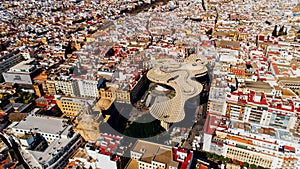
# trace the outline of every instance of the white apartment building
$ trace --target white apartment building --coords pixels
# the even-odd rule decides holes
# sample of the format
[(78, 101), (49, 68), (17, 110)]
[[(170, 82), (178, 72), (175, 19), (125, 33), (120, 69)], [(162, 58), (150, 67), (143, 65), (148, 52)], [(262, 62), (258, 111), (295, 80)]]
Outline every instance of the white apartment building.
[(68, 159), (76, 152), (79, 147), (83, 145), (84, 139), (77, 133), (72, 130), (72, 125), (69, 125), (65, 119), (29, 114), (29, 115), (22, 120), (22, 121), (11, 124), (8, 128), (11, 129), (12, 133), (15, 137), (16, 141), (21, 141), (17, 138), (27, 135), (33, 135), (34, 133), (38, 133), (45, 138), (48, 143), (48, 147), (42, 151), (29, 150), (21, 144), (21, 152), (25, 158), (25, 160), (30, 167), (35, 168), (54, 168), (61, 169), (68, 164)]
[(72, 127), (72, 126), (67, 124), (67, 120), (65, 119), (52, 117), (44, 116), (29, 114), (29, 115), (19, 122), (15, 122), (10, 125), (9, 128), (11, 128), (14, 135), (23, 135), (28, 134), (33, 132), (37, 132), (39, 133), (50, 143), (56, 139), (61, 138), (68, 138), (68, 135)]
[(37, 67), (33, 64), (34, 60), (35, 59), (28, 59), (30, 60), (23, 61), (13, 66), (7, 71), (2, 73), (5, 82), (23, 84), (32, 84), (33, 82), (32, 78), (37, 75), (40, 71), (41, 69)]
[(100, 97), (99, 96), (99, 92), (97, 87), (98, 83), (97, 81), (93, 80), (79, 80), (77, 81), (79, 92), (79, 97), (96, 98)]
[(78, 93), (77, 86), (76, 82), (75, 82), (71, 80), (61, 81), (63, 80), (56, 80), (54, 81), (55, 85), (56, 93), (61, 93), (66, 96), (72, 96), (74, 97)]
[[(1, 57), (0, 60), (0, 71), (1, 75), (2, 73), (7, 71), (11, 67), (22, 61), (24, 58), (22, 54), (15, 53), (11, 53)], [(2, 75), (0, 78), (2, 81)]]
[(94, 160), (89, 160), (86, 156), (82, 157), (78, 157), (78, 156), (74, 157), (71, 159), (69, 159), (69, 162), (75, 162), (75, 164), (77, 164), (79, 163), (80, 165), (85, 167), (86, 168), (96, 169), (100, 168), (109, 169), (117, 169), (117, 162), (112, 160), (110, 156), (103, 154), (100, 153), (98, 149), (94, 150), (87, 146), (83, 149), (81, 148), (78, 150), (83, 152), (81, 154), (87, 155), (90, 158)]
[[(297, 101), (276, 99), (271, 99), (271, 97), (266, 100), (264, 94), (259, 94), (251, 92), (249, 94), (242, 94), (242, 92), (231, 92), (226, 95), (227, 100), (226, 103), (227, 105), (226, 114), (229, 119), (227, 119), (227, 125), (215, 125), (215, 128), (208, 134), (204, 135), (204, 150), (218, 154), (221, 154), (225, 157), (267, 168), (276, 169), (280, 168), (289, 169), (296, 169), (300, 168), (300, 158), (299, 151), (300, 151), (298, 123), (299, 123), (297, 112), (299, 112), (299, 108)], [(210, 115), (206, 122), (209, 122), (208, 126), (212, 126), (214, 121)]]
[(67, 96), (75, 97), (94, 98), (98, 98), (99, 96), (98, 85), (98, 81), (94, 80), (73, 79), (72, 80), (69, 76), (68, 78), (56, 80), (47, 80), (46, 86), (49, 94), (54, 94), (52, 93), (61, 94)]

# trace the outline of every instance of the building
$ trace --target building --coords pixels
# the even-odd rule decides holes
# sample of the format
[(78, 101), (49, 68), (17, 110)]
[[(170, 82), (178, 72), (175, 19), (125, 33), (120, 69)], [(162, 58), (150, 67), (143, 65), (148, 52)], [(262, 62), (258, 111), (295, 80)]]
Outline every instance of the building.
[(79, 91), (78, 97), (91, 98), (98, 98), (99, 96), (98, 86), (98, 82), (94, 80), (78, 80), (77, 83)]
[(45, 84), (46, 88), (45, 86), (46, 89), (46, 93), (50, 95), (56, 95), (56, 93), (55, 82), (52, 80), (46, 80)]
[(5, 82), (12, 83), (24, 84), (28, 85), (32, 85), (33, 83), (33, 78), (38, 75), (41, 71), (42, 70), (35, 65), (35, 61), (33, 59), (29, 59), (31, 60), (23, 61), (10, 68), (7, 72), (3, 73), (2, 72)]
[[(30, 133), (34, 131), (40, 133), (48, 142), (52, 142), (56, 138), (68, 138), (68, 131), (73, 127), (68, 125), (68, 128), (66, 128), (67, 120), (59, 118), (50, 117), (31, 114), (29, 114), (29, 115), (19, 122), (15, 122), (8, 128), (11, 128), (13, 133), (16, 135), (24, 135), (28, 133)], [(36, 112), (36, 109), (32, 110)], [(42, 125), (44, 124), (49, 124), (47, 125)]]
[(124, 155), (125, 151), (127, 150), (127, 146), (122, 146), (122, 141), (123, 137), (112, 135), (105, 133), (98, 133), (98, 139), (93, 142), (94, 143), (89, 142), (84, 148), (79, 149), (69, 161), (69, 165), (65, 168), (80, 167), (96, 169), (100, 168), (107, 169), (117, 169), (117, 160), (118, 162), (120, 156)]
[[(76, 82), (72, 80), (69, 79), (71, 78), (66, 78), (68, 79), (54, 80), (55, 92), (57, 94), (62, 94), (60, 95), (75, 97), (78, 93), (78, 88)], [(50, 92), (53, 93), (53, 81), (52, 83), (51, 80), (49, 85), (46, 85), (50, 87)], [(45, 83), (48, 83), (48, 79), (47, 82)]]
[[(72, 125), (68, 125), (68, 120), (57, 118), (45, 116), (36, 115), (32, 113), (30, 114), (21, 121), (12, 123), (8, 128), (8, 132), (12, 134), (17, 142), (21, 145), (21, 153), (28, 165), (33, 168), (63, 168), (68, 162), (68, 160), (84, 142), (83, 138), (77, 133), (72, 130)], [(37, 134), (43, 138), (47, 141), (47, 146), (43, 146), (37, 149), (33, 149), (28, 146), (32, 143), (34, 138)]]
[[(24, 59), (23, 55), (19, 53), (19, 50), (15, 50), (17, 51), (14, 51), (10, 53), (8, 53), (0, 58), (0, 71), (1, 75), (2, 73), (7, 71), (8, 69), (17, 64), (23, 60), (24, 60)], [(1, 81), (3, 80), (2, 78), (4, 77), (1, 77)]]
[(130, 169), (152, 169), (156, 168), (175, 169), (188, 169), (190, 168), (193, 157), (193, 153), (192, 151), (181, 148), (174, 147), (174, 148), (167, 146), (149, 142), (140, 140), (137, 140), (130, 153), (131, 160), (130, 161), (125, 168)]
[(118, 89), (114, 87), (108, 87), (106, 88), (100, 88), (99, 92), (100, 94), (100, 98), (98, 102), (97, 103), (97, 107), (102, 110), (108, 110), (114, 102), (122, 103), (126, 103), (131, 104), (131, 95), (130, 91), (119, 89)]
[(66, 77), (58, 79), (53, 79), (55, 80), (48, 79), (46, 82), (47, 93), (51, 95), (60, 94), (65, 96), (78, 97), (89, 98), (93, 98), (95, 99), (99, 97), (98, 84), (98, 82), (94, 80), (87, 80), (83, 79), (73, 78), (69, 76), (66, 76)]
[[(177, 169), (179, 166), (179, 162), (178, 162), (173, 159), (173, 155), (172, 148), (170, 147), (154, 143), (138, 140), (133, 147), (130, 153), (131, 160), (127, 166), (126, 168), (129, 169), (141, 169), (158, 168)], [(137, 163), (137, 165), (133, 164)]]
[(85, 140), (86, 141), (95, 141), (99, 136), (100, 130), (99, 128), (101, 121), (102, 114), (101, 111), (93, 111), (91, 106), (87, 103), (88, 104), (84, 104), (78, 115), (76, 119), (76, 125), (74, 129), (74, 131), (76, 131), (81, 134), (81, 135)]
[(177, 168), (182, 169), (190, 169), (191, 167), (192, 162), (193, 158), (193, 151), (184, 149), (185, 148), (180, 148), (174, 147), (173, 150), (173, 157), (175, 161), (179, 162), (179, 167)]
[(298, 76), (298, 78), (284, 77), (279, 77), (278, 80), (278, 84), (291, 89), (293, 90), (297, 89), (295, 90), (300, 90), (300, 80)]
[(227, 94), (227, 114), (231, 119), (240, 120), (244, 122), (248, 122), (268, 126), (285, 129), (291, 129), (295, 127), (297, 116), (294, 106), (295, 106), (292, 100), (286, 99), (267, 99), (266, 95), (262, 92), (263, 93), (258, 93), (251, 90), (248, 94), (244, 94), (240, 92), (232, 92)]
[[(262, 92), (255, 92), (252, 90), (246, 92), (237, 91), (226, 93), (226, 116), (223, 117), (219, 115), (210, 114), (207, 116), (206, 123), (204, 127), (204, 150), (222, 155), (229, 158), (268, 168), (282, 168), (291, 169), (298, 166), (300, 157), (296, 153), (300, 147), (299, 146), (299, 139), (298, 126), (297, 124), (299, 120), (298, 113), (298, 106), (297, 101), (277, 96), (277, 97), (269, 97)], [(275, 90), (279, 90), (277, 86)], [(277, 94), (273, 92), (274, 96)]]
[(283, 135), (288, 135), (288, 131), (280, 131), (279, 134), (277, 129), (267, 128), (262, 126), (243, 123), (237, 121), (233, 121), (233, 126), (228, 129), (223, 130), (217, 129), (216, 131), (216, 135), (213, 139), (213, 144), (219, 145), (215, 147), (223, 147), (222, 150), (223, 150), (222, 155), (226, 157), (253, 164), (267, 168), (295, 168), (298, 164), (298, 159), (296, 152), (299, 146), (290, 142), (286, 140), (281, 139), (280, 137), (286, 137)]
[(83, 98), (71, 97), (66, 97), (62, 96), (57, 98), (56, 102), (58, 106), (61, 110), (63, 114), (63, 116), (70, 117), (76, 117), (84, 108), (86, 104), (90, 104), (88, 105), (92, 106), (96, 104), (94, 99)]

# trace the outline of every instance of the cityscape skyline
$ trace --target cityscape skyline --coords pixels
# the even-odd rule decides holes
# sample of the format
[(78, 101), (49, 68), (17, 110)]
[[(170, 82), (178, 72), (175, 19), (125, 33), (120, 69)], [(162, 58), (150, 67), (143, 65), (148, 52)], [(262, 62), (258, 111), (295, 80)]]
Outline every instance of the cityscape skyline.
[(214, 168), (231, 169), (300, 169), (300, 2), (296, 0), (271, 1), (217, 0), (71, 0), (67, 1), (51, 0), (21, 0), (19, 1), (1, 1), (0, 6), (0, 146), (0, 168), (51, 169), (206, 169)]

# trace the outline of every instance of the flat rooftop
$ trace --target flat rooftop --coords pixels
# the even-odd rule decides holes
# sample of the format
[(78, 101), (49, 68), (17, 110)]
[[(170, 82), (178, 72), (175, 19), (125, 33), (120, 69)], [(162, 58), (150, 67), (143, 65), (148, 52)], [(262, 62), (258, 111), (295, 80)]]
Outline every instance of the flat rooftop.
[[(77, 133), (70, 138), (66, 139), (62, 138), (58, 139), (56, 139), (43, 151), (36, 151), (28, 150), (28, 151), (40, 164), (44, 164), (49, 162), (55, 158), (58, 160), (57, 158), (61, 158), (61, 157), (67, 150), (66, 146), (70, 146), (70, 143), (75, 140), (77, 140), (79, 134)], [(59, 154), (61, 155), (58, 155)]]
[(24, 73), (29, 73), (33, 71), (34, 69), (35, 71), (35, 66), (33, 64), (29, 64), (34, 61), (32, 58), (31, 60), (23, 61), (11, 67), (8, 72), (12, 72), (13, 74), (13, 72)]
[(172, 148), (170, 147), (154, 143), (138, 140), (135, 145), (132, 151), (135, 152), (137, 152), (143, 154), (140, 160), (145, 162), (150, 163), (153, 161), (154, 161), (166, 164), (167, 168), (170, 166), (178, 167), (179, 163), (175, 161), (173, 161)]
[(274, 89), (269, 85), (271, 84), (259, 81), (256, 82), (252, 81), (246, 81), (245, 83), (245, 87), (249, 89), (255, 89), (255, 91), (259, 91), (264, 90), (262, 91), (271, 90)]
[(46, 116), (39, 116), (30, 114), (21, 121), (15, 124), (15, 125), (11, 127), (15, 129), (28, 130), (34, 130), (45, 133), (54, 134), (60, 134), (64, 132), (69, 126), (67, 123), (66, 124), (67, 120), (59, 118), (50, 117)]

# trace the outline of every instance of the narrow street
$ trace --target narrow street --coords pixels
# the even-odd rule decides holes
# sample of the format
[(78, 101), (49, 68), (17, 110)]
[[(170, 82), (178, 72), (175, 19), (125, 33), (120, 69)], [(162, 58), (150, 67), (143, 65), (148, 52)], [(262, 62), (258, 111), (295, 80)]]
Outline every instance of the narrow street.
[[(193, 126), (191, 132), (190, 130), (190, 134), (188, 138), (182, 145), (183, 148), (192, 149), (194, 149), (200, 151), (201, 151), (202, 147), (202, 141), (203, 131), (203, 127), (205, 123), (205, 119), (204, 115), (206, 112), (206, 104), (203, 104), (199, 106), (198, 113), (195, 118), (196, 122)], [(196, 141), (196, 137), (200, 137), (200, 142), (197, 143), (197, 142), (194, 143), (195, 147), (193, 148), (193, 143), (195, 139)]]
[(19, 150), (19, 145), (13, 140), (7, 140), (7, 139), (2, 133), (0, 135), (0, 139), (11, 149), (13, 150), (16, 156), (18, 161), (19, 161), (19, 165), (24, 165), (22, 166), (26, 169), (30, 169), (30, 168), (26, 162), (24, 160)]

